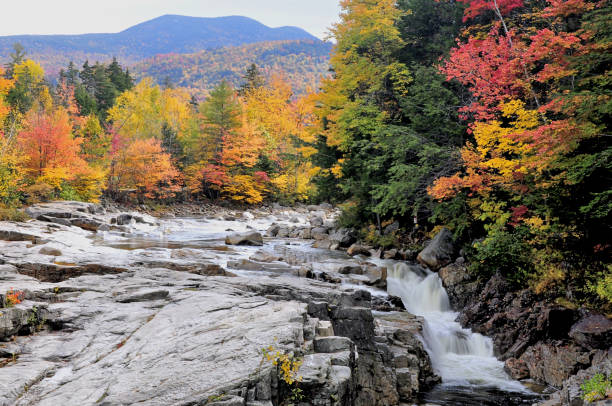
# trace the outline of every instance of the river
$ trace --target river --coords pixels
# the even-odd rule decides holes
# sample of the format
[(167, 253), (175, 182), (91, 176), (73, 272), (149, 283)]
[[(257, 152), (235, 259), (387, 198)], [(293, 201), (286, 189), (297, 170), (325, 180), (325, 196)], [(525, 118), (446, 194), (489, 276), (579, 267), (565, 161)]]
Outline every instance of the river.
[[(525, 405), (534, 403), (539, 397), (520, 383), (509, 378), (503, 368), (503, 363), (495, 357), (492, 341), (486, 337), (463, 328), (455, 320), (458, 314), (452, 310), (446, 293), (437, 275), (415, 264), (380, 260), (375, 262), (388, 268), (388, 291), (362, 286), (374, 295), (385, 296), (389, 294), (400, 297), (408, 311), (425, 319), (425, 328), (421, 339), (432, 361), (436, 373), (441, 376), (443, 382), (430, 392), (422, 395), (423, 404), (451, 405)], [(342, 252), (311, 248), (312, 241), (293, 239), (267, 239), (263, 250), (273, 256), (279, 256), (289, 263), (274, 262), (262, 270), (248, 270), (236, 265), (241, 260), (245, 260), (263, 248), (243, 246), (228, 248), (222, 242), (229, 231), (265, 230), (275, 217), (254, 219), (248, 218), (237, 221), (215, 220), (200, 218), (177, 218), (162, 220), (160, 228), (143, 225), (133, 228), (132, 234), (103, 233), (96, 238), (96, 244), (128, 250), (148, 250), (154, 255), (155, 250), (192, 249), (201, 252), (201, 257), (213, 261), (239, 275), (267, 274), (272, 275), (285, 273), (293, 267), (307, 264), (316, 272), (335, 272), (340, 267), (362, 263), (365, 258), (352, 258)], [(360, 285), (360, 275), (342, 275), (342, 284)]]

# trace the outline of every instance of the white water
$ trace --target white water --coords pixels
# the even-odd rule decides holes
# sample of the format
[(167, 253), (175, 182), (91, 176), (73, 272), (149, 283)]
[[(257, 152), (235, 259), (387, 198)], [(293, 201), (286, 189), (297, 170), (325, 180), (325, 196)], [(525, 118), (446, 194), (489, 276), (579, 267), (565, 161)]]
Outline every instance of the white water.
[(523, 392), (527, 390), (518, 382), (511, 379), (503, 369), (503, 363), (495, 358), (491, 339), (482, 335), (463, 328), (455, 320), (458, 314), (452, 311), (447, 294), (437, 274), (416, 266), (412, 266), (402, 263), (396, 263), (389, 267), (388, 292), (401, 298), (407, 310), (412, 313), (423, 317), (426, 320), (422, 337), (435, 369), (445, 384), (456, 386), (495, 386), (502, 390)]

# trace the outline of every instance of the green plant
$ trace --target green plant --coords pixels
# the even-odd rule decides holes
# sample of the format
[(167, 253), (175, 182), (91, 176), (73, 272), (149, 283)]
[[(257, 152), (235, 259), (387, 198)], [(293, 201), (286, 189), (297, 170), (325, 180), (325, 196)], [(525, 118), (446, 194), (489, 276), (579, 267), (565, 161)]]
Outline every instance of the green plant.
[(70, 185), (66, 183), (61, 184), (61, 190), (59, 194), (59, 198), (63, 200), (70, 201), (82, 201), (84, 200), (74, 188)]
[(609, 376), (607, 378), (602, 374), (595, 374), (592, 378), (585, 381), (581, 386), (583, 392), (582, 399), (588, 402), (591, 402), (605, 399), (609, 391), (612, 390), (612, 381)]
[(287, 354), (277, 349), (272, 345), (262, 348), (262, 362), (267, 361), (272, 363), (277, 368), (281, 381), (285, 382), (291, 389), (286, 405), (289, 406), (294, 404), (294, 402), (301, 402), (304, 398), (303, 391), (298, 387), (298, 383), (302, 381), (302, 376), (298, 375), (299, 369), (303, 362), (302, 358), (296, 356), (292, 353)]
[(470, 271), (479, 276), (487, 278), (498, 272), (512, 282), (518, 285), (525, 284), (529, 277), (534, 271), (533, 260), (531, 256), (531, 248), (526, 242), (528, 239), (523, 230), (513, 230), (513, 232), (503, 231), (497, 231), (493, 233), (485, 239), (475, 243), (471, 248), (468, 256), (473, 260), (470, 266)]
[(24, 298), (25, 294), (23, 291), (16, 291), (12, 288), (6, 292), (5, 299), (5, 307), (9, 308), (21, 303)]

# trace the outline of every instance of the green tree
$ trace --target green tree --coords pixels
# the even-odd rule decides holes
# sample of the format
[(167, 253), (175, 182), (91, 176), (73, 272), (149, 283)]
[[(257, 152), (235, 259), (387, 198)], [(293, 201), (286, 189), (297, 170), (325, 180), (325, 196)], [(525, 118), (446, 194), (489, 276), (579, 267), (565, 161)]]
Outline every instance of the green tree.
[(242, 96), (246, 95), (250, 91), (261, 87), (265, 85), (265, 79), (259, 70), (255, 62), (249, 66), (243, 78), (244, 82), (239, 89), (238, 93)]
[(241, 107), (236, 97), (236, 92), (226, 81), (222, 81), (211, 93), (209, 97), (200, 107), (200, 111), (202, 115), (204, 124), (204, 130), (206, 137), (203, 147), (208, 153), (202, 154), (218, 162), (221, 160), (224, 142), (241, 123)]

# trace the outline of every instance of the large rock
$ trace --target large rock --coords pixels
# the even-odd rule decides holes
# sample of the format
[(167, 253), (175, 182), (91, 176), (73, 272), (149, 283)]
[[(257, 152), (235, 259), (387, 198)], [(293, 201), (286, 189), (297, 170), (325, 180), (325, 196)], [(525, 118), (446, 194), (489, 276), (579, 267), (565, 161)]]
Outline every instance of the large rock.
[(447, 292), (450, 302), (454, 309), (463, 309), (478, 289), (478, 282), (473, 280), (466, 266), (455, 263), (444, 267), (439, 270), (438, 274)]
[(453, 257), (455, 250), (452, 233), (448, 229), (443, 228), (426, 247), (418, 254), (417, 259), (421, 264), (425, 265), (434, 271), (436, 271), (448, 264), (452, 262)]
[(585, 317), (572, 326), (569, 335), (571, 337), (582, 346), (588, 349), (607, 349), (612, 347), (612, 320), (607, 319), (605, 316), (597, 314), (593, 314)]
[(588, 367), (591, 363), (590, 354), (573, 345), (563, 345), (563, 343), (547, 344), (540, 343), (528, 348), (520, 358), (525, 364), (529, 372), (529, 377), (539, 382), (544, 383), (558, 388), (562, 387), (564, 381), (580, 370)]
[(245, 233), (239, 233), (231, 234), (226, 237), (225, 242), (228, 245), (244, 245), (259, 246), (263, 246), (263, 238), (261, 234), (257, 232), (249, 232)]
[(357, 244), (353, 244), (347, 249), (347, 254), (351, 256), (362, 255), (367, 256), (371, 256), (371, 252), (370, 251), (371, 247), (368, 247)]
[(345, 248), (350, 247), (353, 243), (357, 241), (357, 236), (355, 230), (346, 228), (343, 228), (336, 230), (330, 234), (329, 239), (331, 242), (337, 244), (341, 247)]

